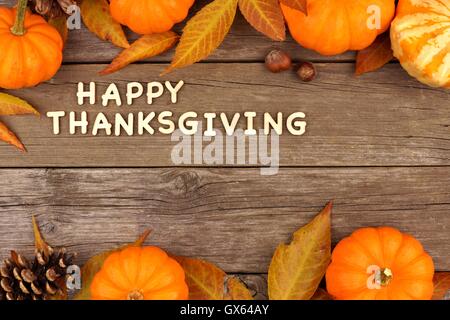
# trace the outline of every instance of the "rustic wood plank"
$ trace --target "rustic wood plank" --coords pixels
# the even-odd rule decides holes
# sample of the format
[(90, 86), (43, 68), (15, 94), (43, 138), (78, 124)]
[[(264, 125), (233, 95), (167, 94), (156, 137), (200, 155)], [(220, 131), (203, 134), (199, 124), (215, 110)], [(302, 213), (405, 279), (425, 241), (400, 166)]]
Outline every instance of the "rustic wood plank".
[[(215, 62), (234, 61), (263, 61), (266, 54), (273, 47), (279, 47), (290, 53), (295, 60), (328, 61), (353, 61), (355, 58), (355, 53), (351, 52), (333, 57), (326, 57), (301, 47), (289, 36), (285, 42), (275, 42), (254, 30), (239, 13), (234, 24), (234, 25), (222, 46), (215, 51), (207, 60)], [(65, 50), (64, 59), (65, 63), (86, 63), (91, 62), (104, 63), (110, 61), (122, 50), (107, 42), (99, 40), (96, 36), (89, 32), (83, 24), (82, 29), (71, 31), (69, 37)], [(173, 51), (146, 61), (159, 62), (166, 62), (170, 61), (173, 55)], [(202, 0), (191, 11), (191, 16), (200, 9), (202, 5), (208, 1)], [(0, 0), (0, 5), (6, 5), (10, 6), (14, 4), (16, 0)], [(131, 42), (139, 37), (130, 31), (126, 30), (127, 35)], [(177, 32), (181, 32), (183, 24), (175, 27)], [(241, 45), (245, 42), (245, 47)]]
[[(89, 111), (91, 124), (98, 113), (103, 111), (112, 121), (115, 113), (143, 112), (172, 110), (177, 118), (181, 113), (194, 110), (201, 116), (205, 112), (226, 112), (229, 118), (236, 112), (255, 111), (259, 112), (257, 128), (262, 128), (261, 120), (263, 112), (282, 112), (286, 115), (299, 111), (306, 112), (308, 125), (307, 132), (303, 137), (293, 136), (287, 132), (280, 137), (280, 161), (282, 166), (405, 166), (450, 165), (450, 135), (449, 91), (425, 87), (410, 77), (397, 65), (390, 65), (377, 72), (357, 78), (352, 75), (352, 64), (317, 64), (319, 75), (315, 81), (307, 84), (301, 83), (293, 72), (275, 75), (266, 71), (262, 64), (212, 64), (198, 64), (179, 71), (166, 78), (158, 78), (164, 66), (148, 64), (131, 66), (120, 72), (106, 77), (95, 75), (105, 65), (75, 65), (65, 66), (52, 81), (35, 88), (11, 92), (26, 99), (45, 115), (49, 111)], [(104, 135), (68, 135), (68, 115), (62, 125), (62, 134), (53, 136), (51, 119), (44, 117), (39, 121), (32, 117), (2, 117), (3, 121), (18, 134), (29, 150), (28, 154), (22, 154), (6, 144), (0, 144), (0, 167), (129, 167), (172, 166), (171, 153), (177, 142), (170, 142), (170, 136), (156, 135), (108, 137)], [(147, 105), (145, 96), (135, 101), (133, 106), (101, 107), (101, 96), (108, 85), (114, 81), (123, 91), (129, 81), (149, 82), (167, 80), (178, 82), (182, 78), (186, 83), (175, 106), (170, 104), (170, 95), (166, 94), (152, 106)], [(97, 105), (78, 106), (75, 99), (78, 81), (97, 81)], [(240, 126), (245, 125), (245, 118), (241, 116)], [(126, 100), (122, 90), (122, 98)]]
[(266, 273), (274, 249), (281, 242), (288, 241), (292, 232), (309, 221), (327, 201), (334, 199), (333, 243), (360, 227), (387, 225), (396, 227), (417, 237), (434, 259), (437, 270), (450, 270), (450, 234), (447, 229), (450, 224), (450, 167), (429, 167), (425, 168), (336, 168), (284, 169), (276, 176), (262, 177), (257, 169), (48, 169), (0, 170), (0, 256), (4, 256), (13, 248), (32, 253), (31, 213), (36, 215), (45, 236), (50, 243), (64, 245), (79, 253), (80, 264), (94, 253), (133, 241), (146, 227), (153, 230), (149, 243), (162, 246), (174, 254), (202, 258), (217, 264), (229, 273)]

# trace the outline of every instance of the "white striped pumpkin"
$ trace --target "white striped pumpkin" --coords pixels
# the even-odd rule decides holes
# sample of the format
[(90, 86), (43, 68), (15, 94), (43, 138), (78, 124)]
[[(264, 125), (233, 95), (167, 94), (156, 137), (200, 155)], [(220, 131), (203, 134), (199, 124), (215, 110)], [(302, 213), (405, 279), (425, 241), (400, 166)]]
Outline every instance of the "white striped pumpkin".
[(398, 5), (396, 17), (391, 26), (391, 35), (392, 47), (395, 56), (409, 74), (426, 84), (435, 87), (443, 87), (450, 88), (450, 0), (400, 0)]

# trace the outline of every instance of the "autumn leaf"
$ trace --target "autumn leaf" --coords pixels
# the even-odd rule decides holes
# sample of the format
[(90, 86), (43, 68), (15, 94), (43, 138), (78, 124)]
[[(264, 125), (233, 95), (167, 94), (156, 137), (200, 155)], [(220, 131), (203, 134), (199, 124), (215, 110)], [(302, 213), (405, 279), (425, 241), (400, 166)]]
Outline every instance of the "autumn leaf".
[(358, 52), (356, 62), (356, 67), (355, 74), (358, 76), (379, 69), (389, 62), (393, 59), (393, 52), (391, 48), (391, 45), (389, 32), (387, 32), (379, 36), (378, 36), (374, 43), (367, 48), (362, 50)]
[(94, 277), (100, 270), (103, 265), (104, 261), (113, 253), (121, 250), (130, 246), (142, 246), (150, 234), (151, 230), (146, 230), (134, 243), (127, 245), (111, 250), (100, 253), (92, 257), (83, 265), (81, 269), (82, 281), (82, 288), (73, 299), (78, 300), (90, 300), (91, 296), (90, 290), (90, 286)]
[(331, 226), (330, 219), (332, 206), (330, 202), (311, 222), (294, 233), (292, 242), (288, 245), (282, 244), (276, 249), (269, 268), (268, 283), (269, 298), (272, 300), (308, 300), (314, 295), (325, 273), (331, 257)]
[(235, 276), (230, 276), (226, 281), (226, 283), (225, 288), (227, 292), (225, 294), (225, 300), (253, 300), (253, 297), (251, 293), (247, 287), (239, 278)]
[(281, 3), (291, 8), (301, 11), (306, 14), (308, 13), (307, 10), (307, 0), (280, 0)]
[(64, 15), (61, 16), (48, 19), (48, 23), (54, 27), (59, 33), (60, 34), (64, 44), (67, 42), (68, 36), (67, 19), (68, 18)]
[(435, 274), (434, 281), (434, 289), (433, 300), (442, 300), (446, 298), (450, 293), (450, 272), (439, 272)]
[(185, 27), (171, 64), (164, 73), (168, 73), (176, 69), (182, 68), (193, 64), (209, 56), (221, 44), (228, 33), (234, 20), (237, 8), (238, 0), (215, 0), (202, 8), (193, 18), (188, 21)]
[(100, 39), (109, 41), (118, 47), (127, 48), (130, 46), (121, 25), (112, 18), (107, 0), (83, 0), (80, 6), (81, 14), (83, 20), (88, 29), (99, 37)]
[(13, 132), (9, 130), (7, 126), (0, 122), (0, 140), (1, 140), (14, 146), (20, 150), (26, 152), (26, 148)]
[(229, 278), (225, 272), (216, 266), (203, 260), (184, 257), (174, 257), (183, 268), (186, 275), (186, 279), (189, 289), (189, 300), (221, 300), (250, 299), (251, 294), (245, 286), (239, 279)]
[(286, 31), (284, 19), (279, 3), (279, 0), (239, 0), (239, 7), (241, 12), (249, 23), (257, 30), (272, 39), (278, 41), (283, 41), (286, 37)]
[(0, 93), (0, 116), (4, 116), (19, 115), (29, 114), (40, 115), (38, 111), (32, 107), (29, 103), (21, 99), (11, 95), (3, 93)]
[(119, 70), (134, 62), (161, 54), (175, 45), (179, 38), (177, 34), (171, 31), (159, 34), (144, 35), (133, 43), (130, 48), (126, 49), (115, 58), (109, 66), (99, 73), (102, 75), (110, 74)]
[(43, 238), (36, 220), (35, 216), (33, 214), (32, 218), (32, 222), (34, 235), (35, 243), (35, 247), (38, 251), (43, 252), (46, 256), (50, 256), (51, 254), (51, 248), (48, 244)]
[(325, 289), (319, 288), (317, 290), (311, 298), (311, 300), (333, 300), (333, 298)]

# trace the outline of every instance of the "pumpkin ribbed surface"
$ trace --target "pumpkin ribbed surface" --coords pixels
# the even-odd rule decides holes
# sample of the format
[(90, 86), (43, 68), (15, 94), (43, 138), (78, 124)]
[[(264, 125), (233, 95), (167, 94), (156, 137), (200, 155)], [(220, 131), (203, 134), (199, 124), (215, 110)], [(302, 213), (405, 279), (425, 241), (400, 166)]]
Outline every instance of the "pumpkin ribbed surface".
[(171, 30), (174, 25), (184, 20), (187, 16), (189, 10), (195, 0), (115, 0), (110, 0), (110, 8), (113, 18), (120, 23), (127, 26), (136, 33), (145, 34), (162, 33)]
[(112, 253), (105, 261), (100, 271), (95, 275), (90, 288), (92, 299), (97, 300), (184, 300), (188, 298), (188, 289), (185, 279), (185, 274), (182, 268), (175, 260), (171, 258), (162, 250), (156, 247), (130, 247), (117, 252)]
[(282, 4), (282, 9), (291, 33), (295, 40), (308, 49), (312, 49), (324, 55), (334, 55), (342, 53), (349, 50), (361, 50), (373, 43), (377, 36), (387, 30), (394, 16), (395, 10), (395, 0), (308, 0), (308, 15)]
[(408, 73), (422, 82), (431, 86), (438, 87), (445, 87), (450, 88), (450, 0), (400, 0), (397, 11), (396, 17), (392, 24), (391, 31), (391, 38), (394, 54)]
[(420, 242), (411, 236), (400, 232), (396, 229), (387, 227), (365, 228), (357, 230), (350, 236), (341, 241), (334, 250), (332, 256), (332, 261), (326, 273), (327, 291), (336, 298), (343, 300), (407, 300), (416, 299), (420, 300), (431, 299), (434, 288), (433, 284), (434, 268), (432, 259), (424, 250)]
[(61, 65), (62, 61), (62, 56), (63, 42), (59, 33), (40, 16), (27, 12), (25, 17), (24, 26), (26, 31), (24, 35), (15, 35), (10, 31), (14, 24), (16, 13), (15, 9), (0, 7), (0, 87), (7, 89), (16, 89), (35, 86), (40, 83), (51, 79), (55, 74)]

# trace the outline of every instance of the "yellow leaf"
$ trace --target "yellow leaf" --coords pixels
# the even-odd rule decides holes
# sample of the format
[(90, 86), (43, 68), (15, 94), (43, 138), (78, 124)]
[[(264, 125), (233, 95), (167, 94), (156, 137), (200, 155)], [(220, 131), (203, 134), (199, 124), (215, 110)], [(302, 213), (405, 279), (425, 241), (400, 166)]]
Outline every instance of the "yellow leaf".
[(120, 53), (107, 68), (100, 72), (101, 75), (105, 75), (110, 74), (119, 70), (134, 62), (161, 54), (171, 48), (178, 41), (179, 37), (176, 33), (171, 31), (159, 34), (145, 35), (134, 42), (131, 46)]
[(317, 290), (312, 297), (311, 300), (333, 300), (333, 298), (325, 289), (319, 288)]
[(285, 35), (286, 31), (284, 18), (279, 4), (279, 0), (239, 0), (239, 7), (241, 12), (249, 23), (257, 30), (274, 40), (279, 41), (285, 40)]
[(152, 230), (146, 230), (134, 243), (127, 245), (111, 250), (100, 253), (92, 257), (83, 265), (81, 269), (82, 281), (82, 289), (78, 292), (74, 298), (76, 300), (90, 300), (91, 296), (90, 290), (90, 286), (94, 277), (100, 270), (103, 265), (104, 261), (113, 253), (121, 250), (127, 247), (132, 246), (142, 246)]
[(14, 146), (20, 150), (26, 152), (25, 146), (22, 143), (13, 132), (9, 130), (7, 126), (0, 122), (0, 140), (1, 140)]
[(174, 257), (183, 268), (186, 275), (186, 279), (189, 289), (189, 300), (250, 300), (252, 296), (246, 286), (238, 279), (234, 277), (228, 277), (226, 273), (215, 265), (205, 261), (198, 259), (183, 257)]
[(110, 13), (109, 4), (106, 0), (83, 0), (80, 6), (82, 19), (89, 30), (98, 36), (100, 39), (109, 41), (118, 47), (127, 48), (130, 46), (121, 25), (113, 19)]
[(176, 69), (182, 68), (193, 64), (210, 55), (216, 48), (220, 46), (231, 27), (235, 17), (237, 8), (238, 0), (215, 0), (201, 9), (185, 26), (183, 33), (171, 64), (164, 73), (168, 73)]
[(297, 10), (301, 11), (306, 14), (307, 14), (307, 0), (280, 0), (281, 3), (287, 6)]
[(332, 206), (330, 202), (311, 222), (294, 233), (292, 242), (288, 245), (284, 244), (279, 245), (274, 254), (269, 268), (268, 283), (269, 298), (272, 300), (309, 300), (315, 293), (323, 277), (330, 262), (331, 254), (331, 226), (330, 219)]
[(64, 44), (67, 42), (68, 36), (67, 19), (68, 18), (64, 15), (61, 16), (48, 19), (48, 23), (54, 27), (59, 33), (60, 34)]
[(4, 93), (0, 93), (0, 116), (4, 116), (30, 114), (40, 115), (38, 111), (31, 106), (30, 104), (23, 100), (14, 96)]

